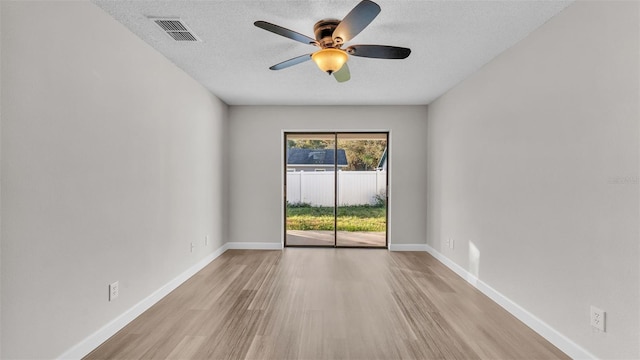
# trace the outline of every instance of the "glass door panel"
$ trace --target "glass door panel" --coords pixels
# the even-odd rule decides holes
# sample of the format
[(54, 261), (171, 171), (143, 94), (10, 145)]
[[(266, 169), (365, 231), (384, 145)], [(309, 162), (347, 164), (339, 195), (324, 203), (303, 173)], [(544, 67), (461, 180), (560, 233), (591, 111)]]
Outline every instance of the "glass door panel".
[(337, 140), (337, 171), (336, 247), (387, 247), (387, 171), (388, 133), (337, 133)]
[(335, 145), (335, 133), (285, 133), (285, 187), (286, 191), (285, 198), (285, 246), (335, 246), (335, 162), (336, 158)]

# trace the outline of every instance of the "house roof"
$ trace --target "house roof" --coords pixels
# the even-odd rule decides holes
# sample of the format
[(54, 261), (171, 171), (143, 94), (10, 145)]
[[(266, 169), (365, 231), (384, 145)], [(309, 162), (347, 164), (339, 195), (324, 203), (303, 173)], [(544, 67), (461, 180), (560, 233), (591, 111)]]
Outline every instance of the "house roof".
[(384, 151), (378, 163), (378, 164), (377, 168), (386, 170), (387, 154), (387, 147), (385, 147)]
[[(313, 149), (292, 148), (288, 149), (287, 164), (290, 165), (334, 165), (335, 154), (334, 153), (334, 149)], [(345, 166), (348, 164), (345, 151), (344, 149), (338, 149), (337, 154), (338, 166)]]

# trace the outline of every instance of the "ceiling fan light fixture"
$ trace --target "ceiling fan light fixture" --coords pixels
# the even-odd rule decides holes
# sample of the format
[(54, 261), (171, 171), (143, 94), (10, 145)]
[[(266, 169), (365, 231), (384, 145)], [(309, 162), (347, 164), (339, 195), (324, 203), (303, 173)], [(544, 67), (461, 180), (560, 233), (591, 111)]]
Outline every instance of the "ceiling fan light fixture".
[(334, 48), (326, 48), (316, 52), (311, 55), (312, 59), (322, 71), (326, 72), (331, 75), (333, 73), (341, 69), (346, 62), (348, 58), (348, 56), (346, 52), (342, 50)]

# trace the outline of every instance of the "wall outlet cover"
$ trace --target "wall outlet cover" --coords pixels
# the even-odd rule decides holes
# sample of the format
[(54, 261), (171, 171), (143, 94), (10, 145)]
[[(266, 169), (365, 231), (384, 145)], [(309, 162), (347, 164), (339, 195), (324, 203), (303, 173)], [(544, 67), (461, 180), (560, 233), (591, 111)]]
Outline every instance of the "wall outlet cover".
[(109, 301), (112, 301), (118, 297), (119, 293), (119, 283), (117, 280), (116, 282), (109, 284)]
[(606, 330), (606, 312), (601, 309), (591, 306), (590, 316), (590, 320), (591, 326), (603, 332), (607, 331)]

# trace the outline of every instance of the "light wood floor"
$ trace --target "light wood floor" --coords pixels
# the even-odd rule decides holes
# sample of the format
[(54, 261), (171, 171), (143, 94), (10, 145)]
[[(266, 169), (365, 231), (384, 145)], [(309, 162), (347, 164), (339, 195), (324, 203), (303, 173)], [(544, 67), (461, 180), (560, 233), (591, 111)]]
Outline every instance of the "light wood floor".
[(314, 249), (288, 248), (283, 251), (262, 251), (232, 250), (225, 253), (86, 357), (86, 359), (570, 359), (564, 354), (472, 287), (428, 254), (421, 252), (392, 252), (376, 249)]

